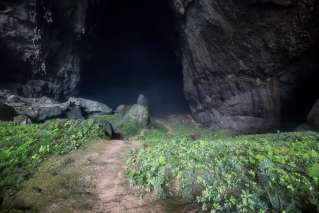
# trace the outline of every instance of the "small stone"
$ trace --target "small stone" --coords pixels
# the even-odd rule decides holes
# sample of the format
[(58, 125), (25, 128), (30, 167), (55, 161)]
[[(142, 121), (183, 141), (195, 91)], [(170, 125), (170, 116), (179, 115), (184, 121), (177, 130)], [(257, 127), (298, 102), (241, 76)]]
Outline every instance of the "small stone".
[(148, 107), (148, 101), (146, 97), (142, 94), (141, 93), (138, 97), (137, 102), (137, 104), (145, 107)]

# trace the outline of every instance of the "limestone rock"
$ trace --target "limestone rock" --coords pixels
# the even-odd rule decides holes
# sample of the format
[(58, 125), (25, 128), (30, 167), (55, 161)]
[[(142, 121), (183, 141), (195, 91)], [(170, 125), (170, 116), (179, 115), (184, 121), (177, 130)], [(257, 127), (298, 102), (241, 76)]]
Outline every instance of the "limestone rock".
[(68, 101), (69, 104), (72, 104), (80, 107), (83, 111), (89, 115), (104, 114), (112, 114), (113, 110), (111, 108), (104, 104), (99, 102), (86, 99), (82, 98), (70, 98)]
[(298, 88), (302, 83), (299, 77), (308, 75), (310, 79), (318, 69), (316, 45), (319, 29), (317, 19), (319, 10), (318, 1), (311, 0), (304, 4), (305, 1), (267, 0), (248, 0), (240, 1), (206, 0), (191, 1), (183, 0), (173, 0), (176, 12), (182, 16), (179, 24), (182, 34), (182, 54), (185, 96), (189, 104), (194, 118), (204, 125), (213, 129), (230, 129), (242, 132), (249, 132), (264, 131), (275, 128), (281, 123), (281, 116), (285, 113), (290, 102), (295, 99)]
[(132, 122), (138, 124), (136, 125), (146, 126), (149, 124), (150, 120), (150, 114), (148, 110), (149, 109), (144, 106), (140, 105), (135, 104), (137, 105), (134, 105), (128, 110), (124, 116), (122, 121), (123, 123), (128, 122)]

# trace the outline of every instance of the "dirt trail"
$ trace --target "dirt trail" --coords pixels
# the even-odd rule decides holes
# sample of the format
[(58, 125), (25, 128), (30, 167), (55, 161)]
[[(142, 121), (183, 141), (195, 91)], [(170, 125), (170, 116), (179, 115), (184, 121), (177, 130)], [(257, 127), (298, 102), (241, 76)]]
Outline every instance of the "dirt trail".
[(18, 193), (14, 202), (15, 209), (20, 210), (35, 210), (35, 212), (56, 213), (123, 213), (181, 213), (196, 212), (194, 206), (172, 200), (159, 201), (148, 195), (141, 198), (136, 191), (129, 186), (126, 174), (126, 163), (128, 156), (130, 150), (139, 146), (139, 142), (134, 140), (129, 141), (115, 140), (110, 141), (106, 140), (102, 140), (93, 142), (86, 147), (79, 150), (64, 157), (57, 156), (44, 162), (37, 173), (30, 180), (26, 182), (25, 187)]
[(190, 205), (186, 205), (172, 201), (157, 201), (150, 196), (139, 197), (135, 190), (129, 187), (126, 172), (126, 162), (129, 150), (138, 146), (139, 142), (134, 140), (128, 141), (113, 140), (107, 144), (105, 148), (96, 154), (91, 155), (91, 165), (94, 164), (99, 166), (95, 166), (95, 192), (97, 199), (92, 212), (101, 213), (105, 213), (109, 212), (114, 213), (148, 213), (177, 212), (194, 212), (194, 206)]
[(95, 163), (95, 193), (97, 196), (97, 201), (92, 211), (100, 213), (113, 212), (165, 212), (161, 205), (153, 202), (149, 199), (143, 199), (136, 195), (136, 194), (133, 190), (129, 188), (127, 178), (125, 174), (126, 168), (125, 164), (129, 149), (137, 146), (138, 142), (136, 141), (120, 141), (115, 140), (108, 143), (105, 148), (98, 153), (94, 154), (90, 157), (91, 165)]

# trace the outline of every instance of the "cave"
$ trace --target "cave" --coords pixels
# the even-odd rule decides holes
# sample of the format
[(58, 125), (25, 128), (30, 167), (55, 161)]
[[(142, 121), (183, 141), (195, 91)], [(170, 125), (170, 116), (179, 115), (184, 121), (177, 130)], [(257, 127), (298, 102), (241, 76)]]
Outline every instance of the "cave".
[(134, 104), (139, 94), (143, 94), (147, 97), (152, 113), (159, 116), (163, 116), (174, 114), (187, 113), (188, 107), (183, 94), (183, 78), (181, 62), (179, 55), (179, 43), (178, 32), (176, 28), (176, 19), (168, 1), (162, 1), (156, 2), (156, 9), (154, 9), (154, 2), (144, 0), (138, 1), (122, 0), (124, 1), (111, 0), (109, 1), (90, 1), (87, 14), (86, 25), (87, 30), (84, 45), (81, 80), (79, 86), (80, 96), (100, 101), (109, 105), (113, 108), (122, 104)]
[(26, 63), (19, 60), (17, 60), (17, 56), (13, 53), (4, 45), (0, 42), (0, 77), (1, 75), (0, 82), (0, 89), (9, 89), (15, 91), (17, 90), (17, 85), (22, 84), (25, 82), (28, 76), (27, 72), (29, 71), (29, 67)]
[(283, 105), (281, 114), (282, 114), (281, 130), (288, 131), (292, 131), (302, 124), (307, 123), (307, 117), (309, 113), (318, 99), (319, 83), (318, 85), (319, 73), (319, 63), (318, 52), (319, 44), (315, 44), (310, 50), (305, 52), (304, 57), (303, 57), (295, 62), (299, 65), (294, 68), (299, 74), (295, 74), (293, 82), (291, 91), (287, 97), (287, 100), (283, 99), (282, 102)]

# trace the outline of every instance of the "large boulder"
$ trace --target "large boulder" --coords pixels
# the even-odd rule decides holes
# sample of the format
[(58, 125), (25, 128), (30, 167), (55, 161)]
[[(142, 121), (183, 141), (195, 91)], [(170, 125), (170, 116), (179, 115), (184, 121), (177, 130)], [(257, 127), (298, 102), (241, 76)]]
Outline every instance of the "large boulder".
[(309, 124), (319, 130), (319, 100), (318, 100), (313, 107), (309, 114), (307, 119), (308, 123)]
[(68, 109), (68, 105), (65, 103), (58, 103), (51, 99), (46, 97), (38, 98), (26, 98), (15, 95), (8, 95), (7, 98), (6, 104), (15, 109), (18, 115), (22, 115), (26, 116), (35, 122), (39, 122), (54, 118), (58, 118), (63, 116), (64, 112)]
[(112, 114), (113, 110), (111, 108), (104, 104), (99, 102), (86, 99), (82, 98), (73, 98), (73, 97), (68, 100), (68, 103), (72, 105), (79, 106), (87, 115), (106, 114)]
[[(0, 99), (6, 104), (5, 106), (15, 110), (16, 114), (12, 115), (10, 120), (13, 120), (14, 115), (21, 115), (25, 116), (29, 118), (34, 122), (41, 122), (49, 119), (56, 118), (61, 118), (78, 119), (82, 120), (90, 116), (98, 114), (108, 114), (112, 113), (112, 109), (106, 105), (98, 102), (85, 99), (81, 98), (71, 98), (67, 101), (62, 103), (46, 97), (36, 98), (27, 98), (12, 94), (10, 92), (6, 92), (0, 91)], [(3, 106), (3, 113), (5, 108)], [(12, 114), (7, 113), (8, 116)]]
[(150, 121), (150, 114), (148, 108), (142, 105), (136, 104), (132, 106), (131, 107), (126, 113), (123, 118), (122, 122), (125, 123), (134, 123), (137, 125), (142, 126), (144, 127), (148, 125)]

